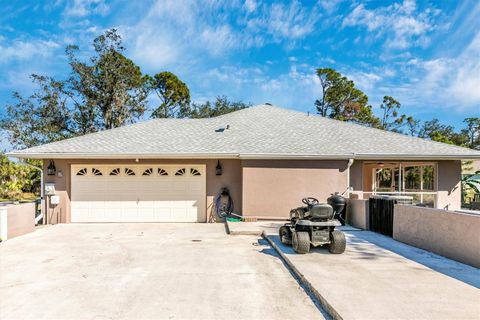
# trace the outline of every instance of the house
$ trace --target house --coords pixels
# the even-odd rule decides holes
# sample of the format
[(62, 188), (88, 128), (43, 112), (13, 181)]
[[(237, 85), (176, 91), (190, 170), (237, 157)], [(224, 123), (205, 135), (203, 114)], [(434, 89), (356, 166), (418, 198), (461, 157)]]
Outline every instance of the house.
[(57, 205), (47, 200), (47, 222), (204, 222), (209, 220), (213, 200), (223, 187), (229, 188), (237, 212), (250, 217), (275, 219), (287, 217), (291, 208), (300, 205), (301, 197), (312, 196), (324, 201), (334, 191), (350, 197), (367, 198), (374, 193), (411, 195), (415, 203), (421, 203), (433, 207), (455, 210), (460, 208), (461, 196), (461, 159), (480, 159), (480, 152), (472, 150), (298, 112), (267, 105), (260, 105), (210, 119), (156, 119), (9, 153), (12, 157), (43, 159), (45, 174), (45, 183), (54, 183)]

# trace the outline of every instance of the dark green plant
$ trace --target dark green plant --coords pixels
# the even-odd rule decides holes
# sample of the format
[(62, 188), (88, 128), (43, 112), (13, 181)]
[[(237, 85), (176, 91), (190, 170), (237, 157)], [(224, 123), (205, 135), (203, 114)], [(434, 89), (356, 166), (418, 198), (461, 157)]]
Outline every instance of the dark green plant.
[(468, 202), (467, 199), (472, 192), (475, 193), (480, 193), (480, 170), (479, 170), (474, 173), (462, 175), (461, 183), (462, 191), (462, 201), (464, 205)]
[(207, 101), (207, 102), (200, 104), (193, 103), (190, 110), (188, 117), (193, 118), (209, 118), (221, 115), (240, 110), (247, 108), (251, 106), (251, 104), (247, 104), (240, 101), (230, 101), (224, 96), (218, 96), (214, 102)]
[[(35, 194), (39, 195), (40, 181), (40, 172), (37, 170), (28, 166), (10, 161), (4, 154), (0, 154), (0, 198), (10, 200), (21, 200), (26, 197), (30, 198), (35, 197)], [(29, 163), (39, 166), (41, 165), (41, 161), (37, 160), (29, 160)]]
[(149, 88), (155, 92), (160, 101), (160, 105), (154, 110), (151, 116), (154, 118), (161, 118), (184, 117), (189, 114), (190, 92), (186, 84), (179, 79), (176, 75), (170, 72), (162, 72), (157, 74), (152, 78), (148, 77)]

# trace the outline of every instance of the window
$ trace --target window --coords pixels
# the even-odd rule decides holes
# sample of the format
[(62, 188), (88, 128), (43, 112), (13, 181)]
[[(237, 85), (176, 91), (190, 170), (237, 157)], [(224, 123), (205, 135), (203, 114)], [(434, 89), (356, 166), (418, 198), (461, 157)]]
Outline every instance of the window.
[(167, 171), (161, 168), (158, 168), (158, 174), (162, 176), (168, 176), (168, 175)]
[(152, 175), (153, 171), (153, 168), (149, 168), (145, 169), (142, 175), (144, 176), (148, 176)]
[(423, 166), (423, 172), (422, 176), (423, 180), (423, 190), (434, 191), (435, 189), (435, 184), (434, 167), (433, 165)]
[(435, 206), (436, 196), (436, 167), (434, 163), (410, 162), (393, 162), (391, 163), (367, 163), (366, 165), (372, 168), (373, 181), (371, 185), (374, 188), (370, 189), (373, 193), (386, 194), (398, 194), (406, 196), (412, 196), (414, 204), (420, 203), (431, 207)]
[(96, 168), (92, 168), (92, 172), (94, 176), (101, 176), (103, 175), (101, 171), (100, 170)]
[(194, 176), (201, 176), (201, 174), (197, 169), (193, 168), (191, 168), (190, 171), (191, 175)]
[(112, 176), (116, 176), (120, 174), (120, 168), (116, 168), (112, 170), (109, 175)]
[(83, 168), (79, 170), (76, 174), (78, 176), (83, 176), (87, 174), (88, 173), (87, 168)]
[(185, 168), (180, 168), (182, 169), (178, 169), (175, 174), (175, 176), (182, 176), (184, 175), (186, 171)]
[(125, 168), (124, 172), (125, 172), (126, 175), (131, 176), (135, 176), (135, 172), (131, 169), (129, 168)]

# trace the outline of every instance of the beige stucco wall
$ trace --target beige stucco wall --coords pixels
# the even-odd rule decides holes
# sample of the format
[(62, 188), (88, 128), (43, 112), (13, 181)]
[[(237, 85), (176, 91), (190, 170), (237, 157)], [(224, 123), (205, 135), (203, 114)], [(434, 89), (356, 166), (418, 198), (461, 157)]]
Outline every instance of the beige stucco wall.
[(0, 237), (5, 240), (20, 236), (34, 231), (35, 227), (35, 203), (31, 201), (31, 203), (13, 204), (0, 208)]
[(343, 192), (347, 187), (347, 167), (348, 161), (321, 161), (293, 160), (243, 160), (242, 164), (243, 168), (243, 215), (264, 218), (288, 218), (290, 209), (302, 205), (301, 199), (308, 196), (315, 197), (324, 203), (332, 192)]
[[(175, 160), (170, 159), (146, 160), (140, 160), (140, 162), (136, 163), (134, 159), (130, 160), (65, 160), (61, 160), (55, 160), (55, 164), (57, 171), (57, 176), (51, 176), (45, 175), (45, 182), (51, 182), (55, 183), (56, 193), (60, 196), (61, 200), (58, 206), (50, 206), (46, 200), (47, 211), (47, 219), (48, 223), (61, 223), (70, 222), (70, 191), (71, 193), (70, 176), (71, 172), (70, 167), (73, 164), (167, 164), (202, 164), (206, 165), (207, 177), (206, 175), (207, 211), (207, 220), (211, 212), (211, 204), (215, 196), (220, 192), (221, 188), (226, 187), (230, 190), (231, 195), (235, 205), (235, 212), (242, 213), (242, 172), (240, 160), (220, 160), (223, 170), (222, 176), (215, 175), (215, 168), (217, 164), (217, 160), (210, 159), (200, 160), (187, 160), (183, 159)], [(45, 172), (48, 165), (48, 159), (44, 163)], [(63, 176), (58, 176), (60, 170)]]
[(467, 214), (444, 210), (401, 205), (395, 205), (395, 212), (393, 230), (393, 238), (400, 241), (438, 254), (473, 266), (480, 268), (480, 238), (479, 234), (480, 226), (480, 215)]
[[(160, 164), (165, 163), (184, 164), (205, 164), (207, 172), (207, 216), (211, 215), (210, 210), (213, 199), (223, 187), (229, 188), (235, 205), (235, 212), (250, 216), (255, 216), (269, 218), (287, 218), (291, 208), (301, 205), (301, 198), (308, 196), (318, 197), (320, 201), (325, 201), (332, 192), (343, 192), (347, 186), (347, 160), (312, 160), (220, 160), (224, 171), (221, 176), (215, 176), (215, 167), (218, 161), (213, 159), (199, 160), (158, 160), (140, 160), (139, 164)], [(91, 164), (95, 163), (106, 164), (136, 164), (135, 159), (130, 160), (55, 160), (57, 175), (51, 176), (45, 175), (45, 182), (51, 182), (55, 183), (56, 190), (61, 199), (59, 206), (51, 207), (46, 200), (46, 214), (48, 223), (64, 223), (70, 221), (70, 164)], [(438, 207), (454, 210), (460, 208), (461, 194), (460, 185), (461, 165), (460, 161), (438, 161), (437, 182), (439, 192), (438, 201)], [(352, 195), (361, 198), (362, 191), (370, 191), (371, 182), (371, 168), (362, 161), (355, 161), (350, 169), (350, 185), (353, 189)], [(45, 172), (49, 161), (44, 161)], [(62, 176), (58, 175), (60, 171)]]
[(346, 222), (350, 225), (357, 228), (368, 230), (369, 226), (369, 200), (359, 199), (348, 199), (347, 208), (347, 218)]
[(437, 187), (438, 187), (437, 208), (449, 210), (457, 210), (461, 208), (461, 161), (438, 161), (438, 172), (437, 176), (438, 180)]

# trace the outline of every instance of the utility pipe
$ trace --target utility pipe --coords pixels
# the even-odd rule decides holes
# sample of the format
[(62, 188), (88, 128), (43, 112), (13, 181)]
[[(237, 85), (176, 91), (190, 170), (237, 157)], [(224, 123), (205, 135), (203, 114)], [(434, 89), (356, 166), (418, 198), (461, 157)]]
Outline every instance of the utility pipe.
[(42, 168), (36, 166), (29, 163), (24, 159), (20, 159), (20, 163), (27, 166), (37, 170), (40, 171), (41, 177), (40, 193), (41, 201), (41, 214), (39, 218), (35, 217), (35, 224), (38, 224), (39, 219), (43, 219), (43, 224), (46, 224), (46, 218), (44, 204), (44, 173)]
[(350, 192), (351, 188), (350, 183), (350, 168), (353, 164), (355, 159), (351, 158), (348, 160), (347, 169), (347, 190), (346, 195), (348, 199), (350, 196)]

